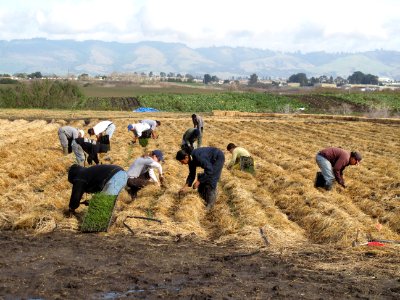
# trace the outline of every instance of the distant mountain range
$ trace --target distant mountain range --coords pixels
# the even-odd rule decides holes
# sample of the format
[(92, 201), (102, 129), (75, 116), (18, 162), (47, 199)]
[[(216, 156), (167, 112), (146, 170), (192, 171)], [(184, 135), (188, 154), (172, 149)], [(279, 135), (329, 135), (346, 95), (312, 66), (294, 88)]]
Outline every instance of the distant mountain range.
[(380, 50), (354, 53), (333, 53), (319, 52), (305, 53), (297, 52), (291, 53), (243, 47), (224, 47), (190, 48), (183, 44), (175, 43), (154, 42), (124, 43), (96, 41), (50, 40), (38, 38), (35, 39), (0, 41), (0, 72), (9, 74), (41, 72), (43, 75), (54, 74), (61, 76), (69, 74), (79, 75), (85, 73), (92, 75), (107, 75), (113, 72), (124, 73), (143, 72), (147, 73), (151, 71), (156, 74), (162, 72), (198, 76), (206, 74), (215, 75), (222, 79), (242, 77), (256, 73), (259, 78), (286, 78), (293, 74), (304, 73), (309, 77), (326, 75), (335, 77), (340, 76), (345, 78), (357, 71), (378, 76), (400, 80), (400, 52)]

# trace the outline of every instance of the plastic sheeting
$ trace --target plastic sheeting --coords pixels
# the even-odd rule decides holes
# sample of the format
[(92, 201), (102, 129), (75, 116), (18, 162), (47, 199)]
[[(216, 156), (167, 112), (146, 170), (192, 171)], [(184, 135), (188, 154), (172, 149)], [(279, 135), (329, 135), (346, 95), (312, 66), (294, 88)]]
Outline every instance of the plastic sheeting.
[(160, 111), (154, 108), (146, 107), (142, 107), (138, 108), (132, 111), (135, 112), (158, 112)]

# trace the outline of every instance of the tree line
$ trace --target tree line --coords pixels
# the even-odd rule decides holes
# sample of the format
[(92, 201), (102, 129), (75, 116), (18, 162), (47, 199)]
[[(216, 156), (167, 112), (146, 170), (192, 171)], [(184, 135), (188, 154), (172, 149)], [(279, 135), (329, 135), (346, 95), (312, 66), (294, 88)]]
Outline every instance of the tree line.
[(8, 87), (4, 87), (0, 89), (0, 107), (5, 108), (60, 108), (71, 109), (81, 107), (84, 101), (84, 96), (77, 84), (69, 81), (62, 81), (58, 80), (54, 81), (44, 79), (46, 80), (36, 80), (26, 83), (18, 82), (16, 85)]
[(339, 77), (335, 78), (334, 80), (332, 76), (328, 77), (326, 76), (322, 76), (318, 78), (312, 77), (308, 79), (305, 73), (300, 73), (294, 74), (289, 77), (288, 82), (296, 83), (300, 83), (300, 86), (308, 86), (313, 85), (317, 83), (334, 83), (339, 86), (346, 84), (362, 84), (379, 85), (378, 76), (373, 75), (369, 74), (365, 74), (359, 71), (356, 71), (346, 79)]

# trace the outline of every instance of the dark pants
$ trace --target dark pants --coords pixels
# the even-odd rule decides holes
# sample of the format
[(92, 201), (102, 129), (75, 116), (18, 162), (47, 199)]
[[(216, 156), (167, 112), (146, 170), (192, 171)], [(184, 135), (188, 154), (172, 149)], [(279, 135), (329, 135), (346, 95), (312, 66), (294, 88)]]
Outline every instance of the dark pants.
[(214, 206), (216, 198), (216, 194), (217, 194), (216, 188), (212, 188), (209, 184), (200, 184), (198, 188), (198, 191), (200, 195), (205, 201), (207, 205), (207, 208), (210, 208)]
[(72, 146), (73, 138), (68, 138), (68, 153), (72, 153)]
[(324, 187), (326, 186), (326, 182), (324, 177), (322, 173), (323, 172), (317, 172), (316, 175), (315, 181), (315, 185), (313, 185), (317, 188), (318, 187)]
[(254, 161), (252, 157), (247, 157), (241, 156), (240, 159), (240, 168), (241, 170), (246, 172), (253, 173), (255, 172), (254, 167)]
[(206, 201), (208, 209), (214, 205), (216, 198), (217, 184), (220, 178), (225, 161), (225, 157), (222, 151), (219, 151), (215, 158), (212, 162), (213, 166), (213, 172), (208, 174), (203, 173), (198, 175), (198, 178), (201, 182), (198, 188), (199, 195)]
[(143, 131), (141, 137), (142, 138), (150, 138), (152, 133), (152, 130), (150, 129)]
[(206, 183), (210, 185), (213, 189), (217, 189), (217, 184), (220, 178), (224, 164), (225, 161), (225, 157), (222, 151), (218, 149), (218, 154), (214, 156), (214, 158), (211, 162), (213, 166), (212, 172), (210, 172), (207, 174), (203, 173), (198, 175), (198, 178), (200, 182)]
[(129, 188), (128, 192), (133, 200), (135, 198), (137, 197), (137, 192), (144, 187), (150, 183), (150, 178), (149, 173), (145, 173), (136, 178), (128, 178), (127, 185), (130, 189)]

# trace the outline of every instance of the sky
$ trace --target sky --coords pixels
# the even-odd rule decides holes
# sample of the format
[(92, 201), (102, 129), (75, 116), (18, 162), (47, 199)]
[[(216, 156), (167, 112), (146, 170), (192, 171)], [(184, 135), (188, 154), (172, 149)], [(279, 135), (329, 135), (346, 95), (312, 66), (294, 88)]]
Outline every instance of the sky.
[(11, 0), (0, 0), (0, 40), (43, 38), (51, 40), (70, 39), (79, 41), (94, 40), (134, 43), (142, 41), (154, 41), (182, 43), (192, 48), (219, 46), (260, 48), (276, 51), (305, 53), (318, 51), (333, 52), (360, 52), (379, 49), (400, 51), (400, 0), (336, 0), (332, 1), (310, 0), (198, 0)]

